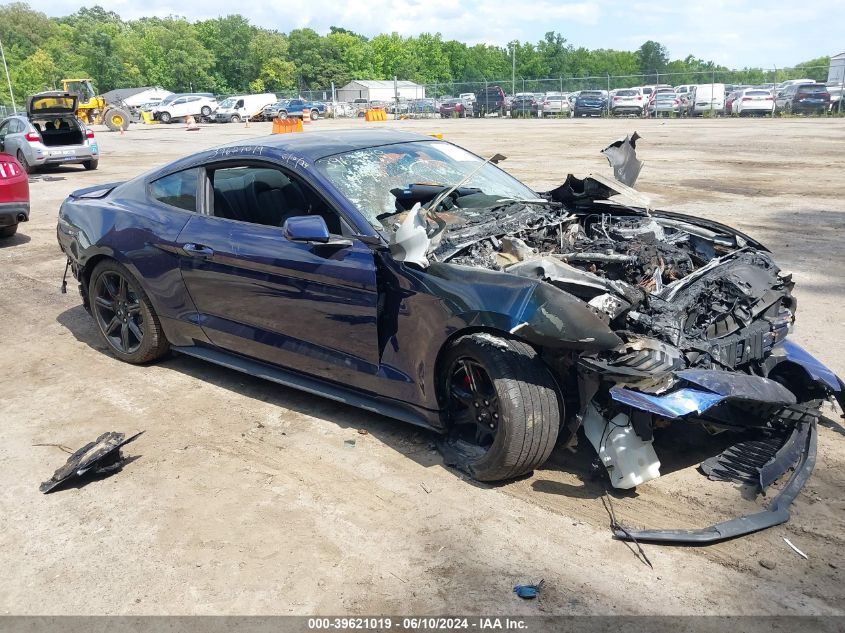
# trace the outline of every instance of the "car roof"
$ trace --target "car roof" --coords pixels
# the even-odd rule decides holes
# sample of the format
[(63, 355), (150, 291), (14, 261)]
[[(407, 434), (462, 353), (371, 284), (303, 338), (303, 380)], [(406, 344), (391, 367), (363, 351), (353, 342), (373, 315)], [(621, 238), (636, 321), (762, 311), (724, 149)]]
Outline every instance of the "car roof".
[(239, 147), (270, 147), (277, 151), (293, 153), (311, 161), (337, 154), (376, 146), (407, 142), (437, 140), (432, 137), (415, 133), (389, 129), (346, 129), (289, 135), (273, 135), (235, 142), (224, 146), (228, 148)]

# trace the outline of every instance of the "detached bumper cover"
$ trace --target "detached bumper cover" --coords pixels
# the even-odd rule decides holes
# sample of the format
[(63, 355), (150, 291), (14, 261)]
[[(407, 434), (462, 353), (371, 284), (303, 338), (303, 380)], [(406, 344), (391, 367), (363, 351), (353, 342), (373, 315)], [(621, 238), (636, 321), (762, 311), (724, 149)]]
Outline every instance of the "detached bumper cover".
[(657, 543), (688, 544), (698, 544), (718, 542), (758, 531), (787, 522), (790, 516), (789, 508), (792, 503), (809, 478), (815, 466), (817, 446), (817, 426), (813, 423), (807, 426), (801, 453), (792, 475), (780, 493), (774, 498), (765, 511), (725, 521), (705, 528), (694, 530), (671, 529), (667, 530), (648, 530), (614, 529), (613, 537), (620, 540), (632, 540)]
[[(801, 413), (802, 407), (790, 390), (774, 380), (741, 373), (704, 370), (682, 370), (674, 373), (688, 385), (663, 395), (654, 395), (616, 386), (610, 389), (611, 399), (637, 409), (670, 419), (678, 419), (690, 415), (700, 415), (723, 403), (769, 405), (786, 412), (787, 418), (796, 420), (792, 433), (773, 457), (759, 468), (759, 485), (762, 492), (790, 468), (794, 471), (782, 489), (772, 500), (764, 511), (718, 523), (701, 529), (653, 529), (634, 530), (618, 526), (613, 529), (613, 538), (658, 543), (687, 544), (712, 543), (756, 532), (788, 521), (790, 506), (811, 475), (816, 462), (818, 408), (814, 414), (789, 417), (793, 413)], [(775, 348), (774, 354), (802, 368), (810, 379), (823, 388), (828, 397), (835, 397), (845, 411), (845, 385), (836, 374), (798, 345), (787, 340)], [(702, 464), (703, 470), (720, 468), (718, 457)], [(740, 450), (738, 459), (744, 461)]]

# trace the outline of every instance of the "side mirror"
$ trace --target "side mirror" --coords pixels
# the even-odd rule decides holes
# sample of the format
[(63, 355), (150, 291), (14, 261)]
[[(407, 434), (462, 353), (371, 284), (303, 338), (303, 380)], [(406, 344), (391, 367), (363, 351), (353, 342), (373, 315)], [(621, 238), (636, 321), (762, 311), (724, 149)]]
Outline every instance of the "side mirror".
[(310, 216), (296, 216), (288, 218), (285, 222), (283, 228), (285, 238), (291, 241), (302, 242), (329, 243), (330, 238), (330, 234), (324, 218), (318, 215), (312, 215)]

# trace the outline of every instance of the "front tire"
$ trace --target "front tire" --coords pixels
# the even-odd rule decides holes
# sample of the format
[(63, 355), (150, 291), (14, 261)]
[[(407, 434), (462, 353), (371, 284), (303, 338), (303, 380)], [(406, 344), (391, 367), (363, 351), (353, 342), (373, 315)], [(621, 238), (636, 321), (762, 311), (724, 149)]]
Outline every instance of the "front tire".
[(88, 296), (89, 306), (102, 339), (119, 359), (132, 364), (144, 363), (158, 359), (168, 352), (169, 346), (157, 316), (146, 294), (132, 275), (124, 266), (113, 260), (104, 260), (98, 264), (92, 272), (88, 286)]
[(440, 386), (449, 426), (448, 435), (440, 444), (446, 463), (455, 466), (480, 481), (501, 481), (529, 473), (547, 460), (555, 444), (561, 420), (562, 406), (555, 380), (534, 349), (522, 341), (482, 333), (459, 337), (445, 353), (441, 367)]
[(0, 238), (9, 238), (13, 237), (16, 233), (18, 228), (18, 224), (11, 225), (0, 228)]
[(310, 118), (313, 122), (314, 121), (318, 120), (319, 116), (319, 112), (316, 110), (311, 110), (310, 114)]
[(165, 124), (169, 124), (171, 122), (172, 118), (169, 112), (161, 112), (159, 116), (159, 120), (163, 123)]
[(231, 119), (231, 122), (234, 123), (240, 123), (241, 121), (241, 117), (238, 115), (233, 115)]
[(124, 110), (120, 108), (111, 108), (104, 114), (104, 122), (110, 131), (119, 131), (128, 129), (130, 120), (129, 114)]

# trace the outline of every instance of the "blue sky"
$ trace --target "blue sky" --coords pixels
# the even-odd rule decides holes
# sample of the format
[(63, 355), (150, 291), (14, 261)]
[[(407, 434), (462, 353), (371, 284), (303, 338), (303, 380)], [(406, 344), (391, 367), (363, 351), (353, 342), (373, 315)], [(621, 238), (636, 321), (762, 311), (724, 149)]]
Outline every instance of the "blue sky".
[[(234, 3), (224, 0), (214, 0), (176, 5), (167, 0), (112, 0), (104, 5), (128, 19), (151, 15), (183, 15), (192, 21), (239, 12), (255, 24), (284, 31), (307, 26), (324, 33), (334, 24), (368, 35), (396, 31), (403, 35), (438, 31), (447, 39), (503, 45), (514, 39), (537, 41), (549, 30), (559, 31), (575, 46), (635, 50), (644, 40), (653, 39), (666, 45), (673, 60), (690, 54), (735, 68), (755, 66), (780, 68), (824, 55), (845, 52), (845, 2), (841, 0), (704, 0), (700, 2), (621, 0), (375, 0), (310, 0), (306, 2), (276, 2)], [(79, 6), (78, 0), (30, 0), (31, 7), (53, 16), (74, 12)]]

